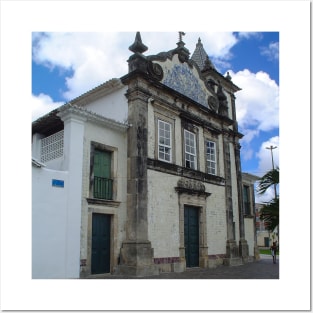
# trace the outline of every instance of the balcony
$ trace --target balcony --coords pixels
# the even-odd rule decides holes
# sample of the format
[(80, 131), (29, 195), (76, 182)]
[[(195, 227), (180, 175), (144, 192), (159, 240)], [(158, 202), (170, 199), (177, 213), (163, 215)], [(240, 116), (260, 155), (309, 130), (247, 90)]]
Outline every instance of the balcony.
[(62, 130), (45, 138), (44, 138), (40, 140), (40, 161), (44, 163), (59, 158), (63, 156), (64, 140), (64, 130)]
[(113, 179), (100, 177), (95, 176), (94, 179), (94, 190), (93, 195), (95, 199), (113, 200)]

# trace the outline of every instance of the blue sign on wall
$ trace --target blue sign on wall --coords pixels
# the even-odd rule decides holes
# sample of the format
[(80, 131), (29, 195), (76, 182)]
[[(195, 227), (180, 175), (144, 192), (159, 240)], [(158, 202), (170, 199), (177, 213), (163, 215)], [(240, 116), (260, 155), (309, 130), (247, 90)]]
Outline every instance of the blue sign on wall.
[(53, 187), (57, 187), (64, 188), (64, 180), (62, 180), (52, 179), (52, 185)]

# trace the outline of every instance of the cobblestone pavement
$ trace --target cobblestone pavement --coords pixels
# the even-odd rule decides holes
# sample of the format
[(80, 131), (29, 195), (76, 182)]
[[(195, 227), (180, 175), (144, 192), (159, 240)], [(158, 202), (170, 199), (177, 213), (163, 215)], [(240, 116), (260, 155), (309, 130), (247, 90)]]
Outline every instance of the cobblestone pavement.
[(137, 278), (139, 277), (124, 277), (112, 275), (104, 276), (100, 278), (107, 279), (279, 279), (279, 260), (278, 256), (276, 264), (273, 264), (271, 256), (262, 255), (260, 260), (242, 265), (238, 266), (225, 266), (221, 265), (214, 269), (202, 268), (194, 268), (188, 269), (184, 272), (180, 273), (161, 273), (160, 275), (156, 276)]

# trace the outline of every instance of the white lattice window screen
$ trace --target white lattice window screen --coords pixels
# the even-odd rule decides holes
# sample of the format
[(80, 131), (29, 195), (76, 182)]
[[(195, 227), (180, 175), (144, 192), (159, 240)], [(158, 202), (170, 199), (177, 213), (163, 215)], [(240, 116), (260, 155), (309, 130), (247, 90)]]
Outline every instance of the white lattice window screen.
[(60, 157), (63, 156), (64, 136), (64, 132), (63, 130), (61, 131), (56, 133), (48, 137), (41, 139), (41, 162), (46, 162)]

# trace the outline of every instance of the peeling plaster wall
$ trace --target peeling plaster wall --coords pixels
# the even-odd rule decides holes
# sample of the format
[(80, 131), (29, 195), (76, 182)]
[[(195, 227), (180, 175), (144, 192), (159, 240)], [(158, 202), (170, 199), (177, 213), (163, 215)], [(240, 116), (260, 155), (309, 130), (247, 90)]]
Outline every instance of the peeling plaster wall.
[[(87, 259), (90, 248), (91, 214), (94, 212), (113, 215), (114, 217), (112, 224), (113, 234), (112, 232), (114, 243), (113, 254), (116, 259), (122, 242), (125, 238), (125, 227), (127, 212), (127, 132), (122, 132), (114, 130), (104, 126), (91, 123), (85, 123), (84, 148), (82, 200), (82, 215), (81, 238), (81, 259)], [(116, 207), (104, 203), (100, 205), (96, 204), (88, 204), (86, 198), (90, 198), (94, 197), (89, 193), (90, 181), (91, 143), (94, 142), (100, 144), (110, 150), (112, 150), (113, 157), (112, 161), (113, 171), (113, 178), (116, 188), (114, 193), (116, 197), (112, 199), (121, 203)]]
[(224, 254), (227, 252), (225, 251), (226, 247), (225, 245), (227, 238), (227, 226), (226, 215), (225, 192), (225, 187), (206, 184), (206, 190), (212, 194), (206, 199), (207, 207), (207, 221), (208, 253), (209, 255), (220, 254)]
[(249, 248), (249, 256), (253, 256), (254, 254), (254, 248), (255, 244), (254, 235), (254, 219), (252, 218), (244, 218), (245, 228), (245, 238), (247, 241)]

